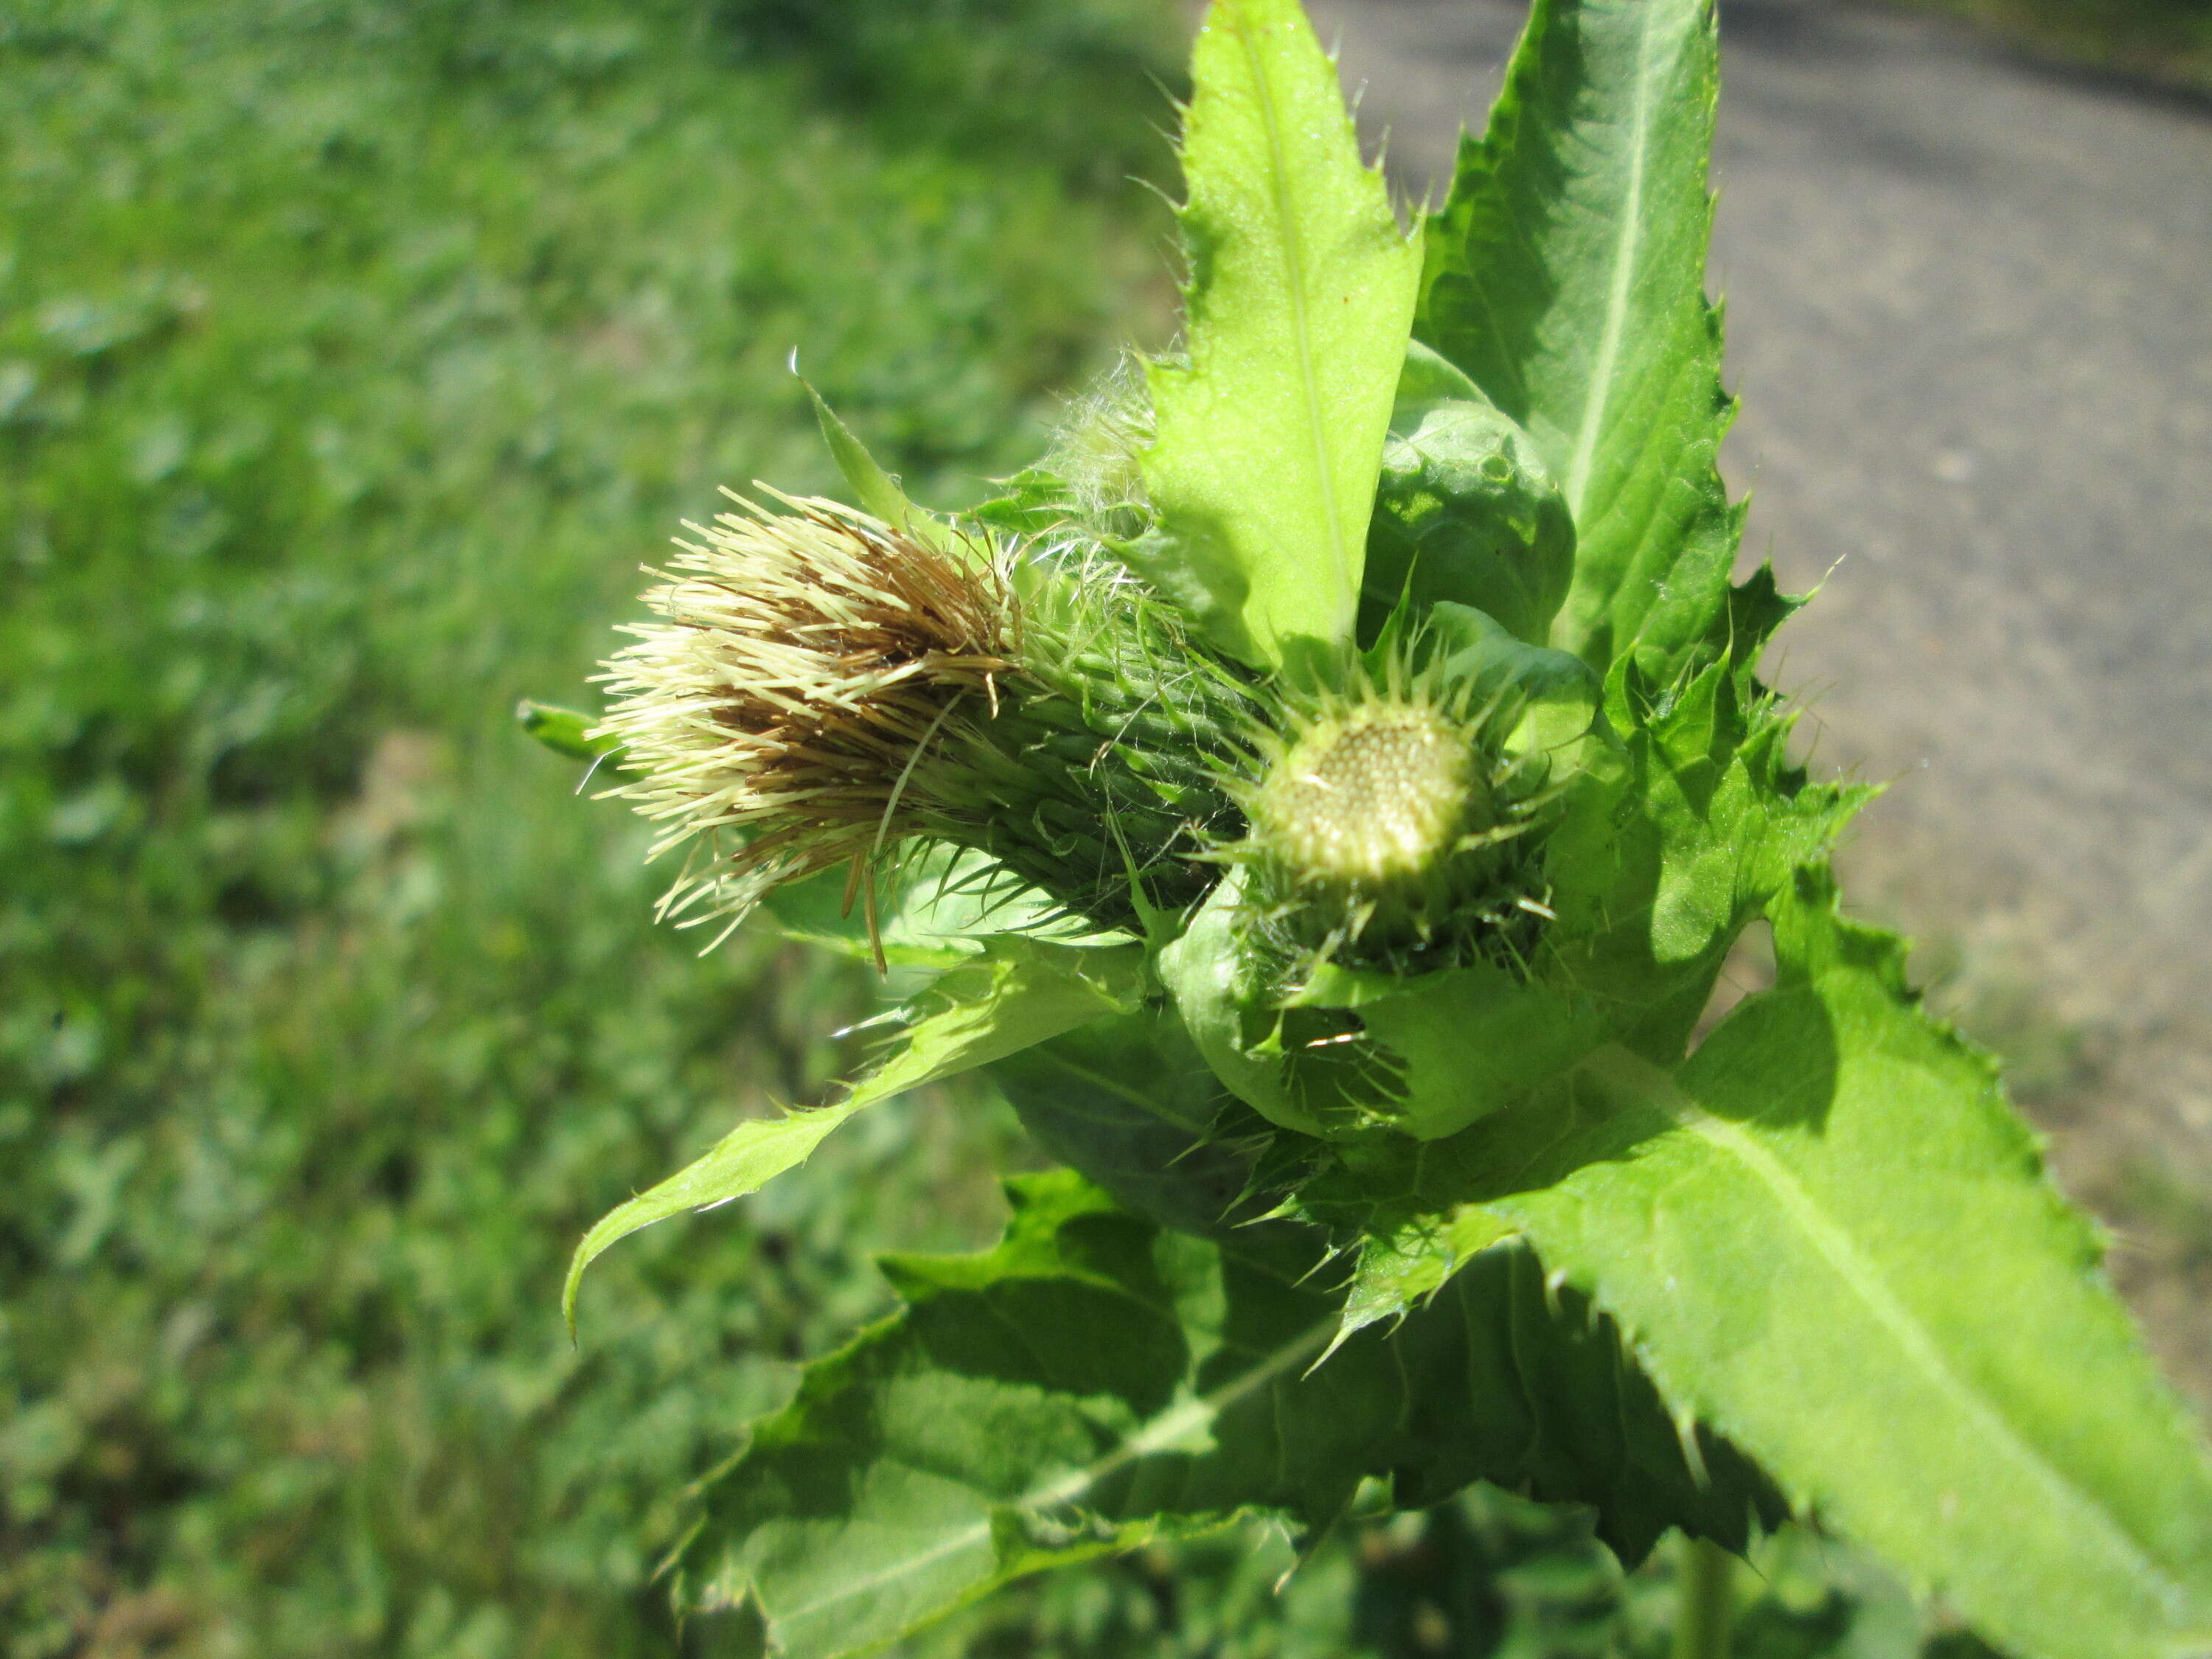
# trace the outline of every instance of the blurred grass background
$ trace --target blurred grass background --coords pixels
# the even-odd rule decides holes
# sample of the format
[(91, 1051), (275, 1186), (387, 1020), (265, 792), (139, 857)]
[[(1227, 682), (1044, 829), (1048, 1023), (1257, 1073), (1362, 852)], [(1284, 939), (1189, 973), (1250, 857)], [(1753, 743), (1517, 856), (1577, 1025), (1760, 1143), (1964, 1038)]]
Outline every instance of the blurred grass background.
[(594, 1277), (575, 1353), (555, 1310), (562, 1259), (591, 1218), (774, 1099), (810, 1098), (845, 1060), (825, 1034), (869, 1006), (866, 981), (817, 957), (743, 943), (707, 961), (653, 925), (629, 815), (572, 799), (577, 776), (514, 733), (518, 693), (574, 696), (676, 521), (757, 475), (805, 490), (830, 481), (785, 360), (793, 349), (852, 420), (939, 496), (1026, 459), (1050, 399), (1164, 306), (1164, 216), (1123, 175), (1165, 169), (1156, 83), (1181, 47), (1167, 9), (1143, 0), (822, 7), (766, 0), (7, 0), (0, 14), (0, 1625), (8, 1654), (595, 1655), (669, 1651), (673, 1630), (643, 1576), (670, 1539), (679, 1492), (819, 1352), (886, 1304), (868, 1249), (975, 1244), (995, 1231), (1007, 1121), (988, 1101), (933, 1099), (862, 1129), (792, 1190), (716, 1224), (644, 1237)]
[[(939, 1091), (856, 1123), (794, 1181), (710, 1220), (650, 1230), (595, 1269), (573, 1352), (555, 1308), (567, 1251), (591, 1219), (710, 1144), (738, 1115), (813, 1097), (854, 1057), (829, 1035), (873, 1006), (865, 975), (756, 938), (704, 960), (652, 922), (639, 831), (511, 726), (519, 694), (573, 699), (676, 520), (756, 476), (803, 491), (831, 483), (787, 356), (930, 498), (955, 501), (1029, 457), (1062, 388), (1169, 322), (1165, 214), (1127, 175), (1162, 180), (1183, 9), (1149, 0), (0, 0), (0, 1649), (13, 1659), (149, 1656), (620, 1656), (744, 1650), (743, 1629), (677, 1629), (648, 1574), (683, 1523), (683, 1492), (793, 1386), (796, 1368), (889, 1304), (869, 1252), (980, 1245), (1002, 1216), (994, 1172), (1031, 1156), (987, 1091)], [(1026, 1586), (918, 1643), (932, 1655), (1505, 1655), (1663, 1652), (1665, 1568), (1625, 1581), (1577, 1520), (1485, 1496), (1334, 1540), (1277, 1594), (1293, 1553), (1264, 1530)], [(1922, 1636), (1901, 1596), (1827, 1547), (1784, 1540), (1748, 1612), (1742, 1652), (1905, 1654)]]

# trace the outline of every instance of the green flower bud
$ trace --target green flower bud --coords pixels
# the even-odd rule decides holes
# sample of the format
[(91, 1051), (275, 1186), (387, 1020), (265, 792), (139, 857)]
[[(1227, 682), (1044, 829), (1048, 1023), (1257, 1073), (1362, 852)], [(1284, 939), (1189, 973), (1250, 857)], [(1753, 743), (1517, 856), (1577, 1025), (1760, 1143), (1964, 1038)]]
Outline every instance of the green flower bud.
[(1358, 961), (1407, 971), (1481, 960), (1522, 960), (1545, 915), (1536, 841), (1553, 793), (1545, 757), (1509, 751), (1506, 740), (1522, 711), (1517, 698), (1494, 691), (1477, 702), (1477, 684), (1431, 669), (1415, 672), (1399, 662), (1383, 670), (1379, 682), (1358, 674), (1352, 691), (1308, 698), (1285, 711), (1278, 731), (1260, 741), (1262, 769), (1240, 793), (1250, 830), (1229, 856), (1253, 866), (1249, 893), (1290, 956)]
[(1490, 792), (1478, 774), (1468, 733), (1431, 706), (1377, 701), (1328, 714), (1307, 726), (1267, 775), (1248, 804), (1255, 838), (1273, 860), (1311, 884), (1334, 886), (1344, 892), (1377, 891), (1422, 876), (1442, 863), (1484, 814)]

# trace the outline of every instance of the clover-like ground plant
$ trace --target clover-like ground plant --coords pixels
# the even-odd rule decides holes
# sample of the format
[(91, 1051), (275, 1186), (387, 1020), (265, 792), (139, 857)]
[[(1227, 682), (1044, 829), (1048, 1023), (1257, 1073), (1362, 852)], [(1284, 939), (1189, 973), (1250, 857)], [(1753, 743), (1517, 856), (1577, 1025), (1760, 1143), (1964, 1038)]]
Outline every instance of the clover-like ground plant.
[[(590, 719), (533, 708), (530, 723), (653, 821), (677, 874), (665, 908), (712, 937), (750, 915), (823, 945), (933, 972), (880, 1060), (831, 1103), (740, 1125), (700, 1161), (609, 1214), (580, 1244), (571, 1278), (629, 1231), (748, 1193), (796, 1165), (848, 1118), (937, 1078), (986, 1066), (1060, 1170), (1015, 1180), (1004, 1242), (980, 1256), (889, 1261), (903, 1310), (822, 1361), (709, 1485), (672, 1576), (688, 1608), (752, 1605), (776, 1651), (803, 1659), (871, 1649), (1021, 1574), (1266, 1513), (1318, 1530), (1364, 1492), (1419, 1509), (1480, 1480), (1595, 1511), (1600, 1534), (1630, 1563), (1679, 1528), (1696, 1577), (1794, 1515), (1858, 1542), (2024, 1659), (2180, 1659), (2212, 1653), (2212, 1474), (2198, 1431), (2149, 1365), (2100, 1271), (2098, 1232), (2057, 1196), (1988, 1060), (1921, 1012), (1894, 940), (1842, 915), (1826, 851), (1867, 792), (1812, 781), (1787, 756), (1791, 714), (1758, 678), (1762, 648), (1797, 605), (1762, 570), (1733, 581), (1742, 521), (1715, 466), (1731, 412), (1705, 277), (1717, 45), (1708, 0), (1537, 0), (1486, 134), (1465, 140), (1447, 199), (1407, 227), (1359, 148), (1336, 76), (1295, 0), (1213, 0), (1201, 23), (1182, 137), (1186, 323), (1178, 350), (1109, 380), (1001, 497), (957, 515), (917, 507), (823, 406), (851, 505), (757, 492), (682, 539)], [(1723, 960), (1753, 927), (1771, 933), (1776, 981), (1703, 1030)]]

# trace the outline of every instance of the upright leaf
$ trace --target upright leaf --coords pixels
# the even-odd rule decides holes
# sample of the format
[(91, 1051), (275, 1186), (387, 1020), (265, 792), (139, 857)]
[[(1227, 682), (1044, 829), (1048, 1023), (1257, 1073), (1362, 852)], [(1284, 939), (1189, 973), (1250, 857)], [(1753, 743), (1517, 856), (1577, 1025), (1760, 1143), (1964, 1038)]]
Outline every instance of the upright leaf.
[(592, 1227), (574, 1252), (563, 1288), (562, 1309), (574, 1332), (575, 1297), (584, 1273), (596, 1257), (628, 1234), (689, 1210), (707, 1209), (750, 1194), (805, 1160), (828, 1135), (861, 1109), (927, 1084), (991, 1062), (1128, 1006), (1138, 993), (1143, 975), (1141, 946), (1084, 951), (1004, 936), (993, 939), (975, 959), (942, 975), (930, 989), (896, 1051), (836, 1104), (741, 1123), (700, 1159), (616, 1208)]
[(1380, 173), (1364, 166), (1334, 71), (1296, 0), (1212, 0), (1198, 37), (1182, 152), (1188, 198), (1181, 214), (1191, 262), (1186, 294), (1188, 363), (1156, 363), (1150, 374), (1157, 437), (1142, 459), (1145, 480), (1165, 533), (1133, 549), (1132, 561), (1195, 614), (1216, 645), (1255, 665), (1273, 666), (1301, 640), (1336, 645), (1352, 641), (1370, 513), (1415, 299), (1421, 249), (1401, 233)]
[(1013, 1217), (1001, 1246), (981, 1256), (896, 1259), (885, 1265), (907, 1308), (810, 1370), (792, 1407), (757, 1427), (749, 1448), (708, 1489), (704, 1522), (682, 1554), (679, 1598), (698, 1608), (755, 1602), (783, 1659), (817, 1659), (872, 1649), (1020, 1574), (1270, 1510), (1311, 1525), (1333, 1520), (1364, 1476), (1390, 1476), (1407, 1507), (1435, 1504), (1477, 1478), (1598, 1508), (1601, 1534), (1632, 1561), (1671, 1523), (1741, 1547), (1753, 1514), (1778, 1517), (1770, 1490), (1725, 1443), (1698, 1434), (1694, 1460), (1649, 1382), (1625, 1360), (1614, 1331), (1571, 1291), (1553, 1298), (1525, 1249), (1486, 1250), (1391, 1332), (1364, 1330), (1316, 1367), (1340, 1325), (1344, 1293), (1316, 1269), (1318, 1247), (1303, 1231), (1279, 1224), (1232, 1231), (1217, 1243), (1161, 1231), (1066, 1171), (1012, 1182)]
[(1546, 1261), (1620, 1320), (1667, 1398), (1728, 1433), (1808, 1506), (1934, 1589), (2021, 1659), (2172, 1659), (2212, 1651), (2212, 1469), (2200, 1434), (2156, 1376), (2099, 1270), (2096, 1237), (2044, 1180), (2033, 1138), (2004, 1106), (1992, 1066), (1911, 1006), (1895, 941), (1841, 922), (1824, 878), (1809, 874), (1775, 915), (1780, 985), (1741, 1006), (1675, 1076), (1618, 1048), (1588, 1063), (1571, 1100), (1481, 1127), (1455, 1149), (1493, 1212), (1524, 1229)]
[(1703, 288), (1711, 212), (1705, 179), (1717, 85), (1717, 49), (1711, 0), (1538, 0), (1484, 137), (1465, 139), (1448, 204), (1430, 222), (1417, 336), (1461, 367), (1502, 410), (1525, 427), (1565, 495), (1577, 532), (1576, 576), (1553, 640), (1601, 668), (1632, 647), (1656, 679), (1666, 682), (1680, 653), (1724, 628), (1728, 577), (1741, 527), (1717, 472), (1717, 453), (1734, 410), (1719, 382), (1721, 329)]

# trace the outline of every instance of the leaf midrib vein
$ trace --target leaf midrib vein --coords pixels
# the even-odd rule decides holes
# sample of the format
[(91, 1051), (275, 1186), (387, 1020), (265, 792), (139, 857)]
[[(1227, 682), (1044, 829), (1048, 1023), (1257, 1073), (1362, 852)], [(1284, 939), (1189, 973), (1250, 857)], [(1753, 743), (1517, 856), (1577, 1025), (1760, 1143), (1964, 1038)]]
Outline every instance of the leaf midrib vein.
[(1347, 600), (1352, 564), (1345, 541), (1321, 399), (1312, 321), (1309, 307), (1307, 258), (1291, 190), (1290, 165), (1274, 91), (1265, 60), (1251, 28), (1240, 23), (1237, 27), (1238, 40), (1258, 94), (1258, 103), (1269, 155), (1269, 187), (1279, 228), (1288, 289), (1294, 351), (1324, 520), (1334, 585), (1331, 604), (1340, 608)]
[(1602, 330), (1565, 482), (1569, 513), (1577, 526), (1582, 526), (1589, 477), (1623, 343), (1629, 301), (1638, 269), (1646, 162), (1651, 137), (1650, 93), (1652, 55), (1661, 7), (1647, 7), (1637, 55), (1627, 182), (1620, 210), (1620, 224)]
[(2087, 1516), (2120, 1546), (2114, 1553), (2166, 1602), (2185, 1595), (2185, 1587), (2152, 1559), (2147, 1548), (2107, 1507), (2057, 1468), (1948, 1364), (1917, 1318), (1889, 1291), (1882, 1273), (1782, 1162), (1740, 1127), (1700, 1107), (1666, 1072), (1625, 1049), (1609, 1047), (1584, 1063), (1595, 1072), (1608, 1073), (1668, 1118), (1741, 1164), (1771, 1192), (1778, 1203), (1799, 1225), (1827, 1266), (1942, 1394), (2068, 1507)]
[[(1326, 1341), (1337, 1322), (1333, 1313), (1224, 1386), (1176, 1407), (1129, 1437), (1120, 1447), (1087, 1467), (1031, 1489), (1006, 1506), (1020, 1511), (1040, 1510), (1073, 1502), (1122, 1468), (1206, 1425), (1239, 1401), (1287, 1372)], [(990, 1540), (994, 1525), (988, 1514), (927, 1549), (860, 1578), (845, 1580), (831, 1593), (772, 1616), (775, 1625), (787, 1626), (895, 1583), (954, 1554)]]

